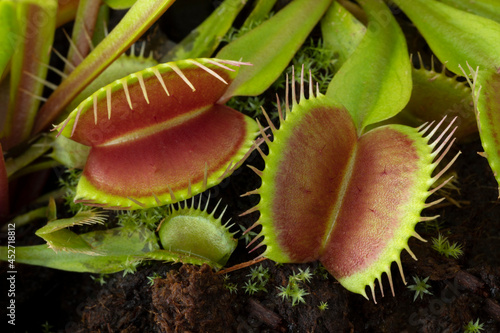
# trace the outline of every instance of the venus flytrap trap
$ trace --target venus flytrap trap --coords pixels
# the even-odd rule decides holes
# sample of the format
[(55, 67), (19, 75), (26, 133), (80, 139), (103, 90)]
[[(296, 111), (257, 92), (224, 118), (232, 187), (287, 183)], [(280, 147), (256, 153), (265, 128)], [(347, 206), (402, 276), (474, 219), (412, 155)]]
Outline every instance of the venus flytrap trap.
[[(436, 133), (442, 124), (425, 124), (417, 129), (399, 125), (383, 126), (364, 132), (366, 126), (397, 114), (408, 101), (411, 89), (409, 58), (401, 31), (393, 19), (378, 31), (386, 41), (381, 44), (370, 31), (370, 24), (376, 24), (374, 13), (384, 11), (391, 15), (386, 7), (378, 1), (362, 1), (370, 19), (367, 32), (356, 50), (332, 81), (326, 96), (315, 90), (310, 79), (308, 99), (305, 98), (303, 71), (301, 75), (300, 95), (297, 101), (294, 76), (292, 79), (292, 106), (290, 110), (287, 95), (285, 112), (278, 108), (280, 123), (279, 130), (269, 121), (272, 135), (268, 135), (260, 125), (261, 133), (269, 148), (269, 155), (262, 154), (266, 164), (265, 170), (254, 170), (262, 179), (262, 187), (246, 194), (259, 194), (261, 199), (258, 205), (243, 214), (259, 211), (261, 216), (254, 226), (262, 225), (262, 230), (253, 241), (262, 240), (255, 248), (266, 245), (262, 256), (278, 262), (304, 263), (319, 260), (344, 287), (367, 298), (365, 287), (370, 287), (375, 302), (375, 280), (379, 281), (382, 293), (382, 274), (386, 272), (393, 295), (394, 291), (390, 268), (392, 261), (397, 263), (404, 281), (399, 255), (404, 248), (415, 258), (406, 243), (411, 236), (424, 240), (414, 231), (416, 223), (431, 219), (419, 216), (422, 210), (440, 201), (426, 203), (426, 199), (440, 187), (428, 190), (449, 168), (458, 154), (441, 170), (433, 175), (434, 170), (451, 148), (453, 131), (450, 123), (440, 134)], [(384, 55), (385, 60), (362, 72), (351, 70), (367, 61), (366, 57), (374, 52)], [(373, 75), (383, 77), (382, 84), (366, 87), (361, 83)], [(364, 99), (352, 93), (360, 90), (364, 92)], [(402, 93), (394, 94), (394, 88)], [(394, 46), (393, 37), (398, 41)]]

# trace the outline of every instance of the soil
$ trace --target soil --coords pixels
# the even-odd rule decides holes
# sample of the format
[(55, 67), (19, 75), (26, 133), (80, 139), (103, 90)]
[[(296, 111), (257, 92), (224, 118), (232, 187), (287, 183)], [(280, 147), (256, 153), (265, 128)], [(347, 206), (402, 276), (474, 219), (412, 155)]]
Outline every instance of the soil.
[[(403, 283), (396, 265), (392, 268), (395, 296), (390, 295), (388, 284), (384, 279), (385, 298), (380, 296), (380, 288), (376, 288), (377, 304), (345, 289), (328, 274), (324, 275), (319, 263), (279, 265), (269, 260), (256, 264), (268, 269), (270, 278), (263, 290), (250, 295), (244, 291), (252, 266), (228, 273), (226, 277), (205, 266), (201, 267), (157, 262), (144, 265), (134, 274), (117, 273), (106, 277), (103, 285), (91, 278), (97, 275), (73, 273), (18, 264), (16, 284), (16, 332), (451, 332), (463, 332), (463, 326), (472, 319), (484, 323), (484, 332), (500, 332), (500, 209), (497, 185), (486, 160), (475, 153), (482, 150), (479, 140), (454, 146), (463, 152), (453, 168), (457, 176), (459, 191), (440, 192), (450, 199), (423, 212), (428, 215), (439, 215), (439, 231), (451, 241), (462, 244), (464, 255), (457, 259), (447, 258), (432, 249), (432, 242), (425, 243), (412, 238), (408, 244), (419, 260), (414, 260), (404, 250), (401, 257), (405, 278), (409, 284), (413, 284), (413, 277), (428, 278), (431, 294), (414, 300), (414, 293)], [(239, 218), (240, 214), (256, 204), (255, 196), (240, 198), (239, 195), (259, 186), (260, 179), (246, 167), (242, 167), (233, 175), (211, 191), (211, 197), (221, 198), (229, 208), (225, 216), (248, 228), (258, 217), (257, 213)], [(286, 286), (289, 276), (307, 268), (316, 273), (303, 287), (308, 294), (304, 298), (306, 302), (293, 305), (289, 300), (280, 298), (278, 288)], [(34, 233), (44, 222), (17, 229), (17, 246), (41, 243)], [(228, 263), (228, 267), (248, 261), (259, 255), (258, 251), (249, 254), (242, 240)], [(438, 231), (422, 222), (417, 228), (418, 233), (427, 240), (437, 236)], [(262, 170), (264, 161), (254, 152), (247, 162)], [(237, 285), (237, 292), (232, 292), (226, 288), (229, 283)], [(3, 310), (7, 307), (7, 298), (1, 298), (0, 305)], [(0, 272), (5, 276), (8, 267), (2, 262)], [(2, 290), (9, 290), (5, 279), (1, 279)], [(12, 332), (12, 326), (5, 326), (0, 332)], [(327, 309), (319, 310), (320, 302), (328, 303)], [(151, 280), (152, 274), (158, 274), (162, 278)], [(7, 241), (3, 233), (0, 241), (3, 245)], [(0, 325), (6, 325), (5, 316)]]

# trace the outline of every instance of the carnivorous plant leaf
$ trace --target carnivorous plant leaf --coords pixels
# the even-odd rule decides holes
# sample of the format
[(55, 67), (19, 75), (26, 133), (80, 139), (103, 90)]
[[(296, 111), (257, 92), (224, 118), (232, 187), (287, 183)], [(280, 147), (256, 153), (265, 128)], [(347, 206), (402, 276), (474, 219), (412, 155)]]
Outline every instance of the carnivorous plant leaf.
[(217, 219), (213, 216), (217, 208), (216, 206), (211, 214), (207, 212), (208, 201), (203, 211), (200, 207), (201, 201), (195, 209), (193, 200), (190, 208), (186, 204), (182, 207), (173, 210), (162, 222), (158, 232), (161, 244), (164, 250), (158, 250), (153, 254), (159, 260), (163, 251), (172, 251), (185, 258), (188, 257), (197, 258), (198, 262), (192, 262), (198, 264), (208, 263), (212, 266), (223, 267), (238, 244), (234, 238), (232, 233), (228, 231), (227, 224), (222, 225), (222, 218), (224, 210)]
[[(20, 263), (42, 266), (57, 269), (76, 272), (80, 272), (101, 273), (105, 274), (118, 272), (124, 270), (132, 264), (137, 264), (141, 260), (139, 258), (146, 253), (157, 250), (159, 248), (153, 232), (145, 227), (139, 227), (133, 232), (125, 228), (116, 228), (105, 230), (95, 231), (79, 235), (83, 241), (87, 243), (95, 254), (93, 255), (79, 252), (65, 251), (56, 252), (47, 245), (25, 246), (20, 246), (16, 247), (16, 261)], [(7, 247), (0, 247), (0, 260), (7, 260)]]
[[(0, 44), (3, 46), (0, 49), (0, 82), (6, 68), (17, 45), (16, 41), (13, 37), (17, 29), (16, 14), (16, 9), (14, 3), (11, 1), (0, 1), (0, 21), (2, 24), (0, 27)], [(1, 126), (0, 131), (1, 133)]]
[(175, 0), (138, 0), (127, 13), (117, 26), (111, 31), (107, 38), (101, 42), (61, 84), (53, 93), (42, 107), (38, 113), (33, 132), (37, 133), (49, 126), (63, 109), (96, 77), (111, 63), (133, 44)]
[(336, 59), (335, 66), (338, 70), (342, 66), (355, 50), (362, 39), (366, 31), (366, 27), (359, 21), (347, 10), (339, 3), (336, 0), (328, 9), (321, 21), (321, 29), (324, 42), (324, 46), (333, 51)]
[(480, 16), (494, 20), (500, 23), (500, 3), (496, 0), (439, 0), (439, 1), (456, 8), (465, 11), (473, 13)]
[[(405, 38), (399, 26), (389, 10), (381, 0), (365, 0), (360, 2), (369, 17), (369, 21), (366, 33), (356, 49), (351, 56), (340, 69), (334, 77), (330, 84), (326, 95), (343, 104), (351, 114), (359, 134), (366, 126), (391, 117), (400, 112), (409, 100), (412, 86), (411, 75), (411, 68)], [(377, 84), (367, 85), (367, 82), (377, 82)]]
[(81, 103), (57, 129), (64, 135), (79, 143), (92, 147), (77, 189), (76, 200), (105, 207), (142, 208), (167, 204), (188, 198), (218, 183), (235, 169), (248, 154), (258, 129), (254, 121), (233, 109), (216, 103), (235, 77), (237, 67), (243, 63), (213, 59), (190, 59), (171, 63), (161, 64), (130, 75), (100, 89)]
[(68, 52), (67, 59), (71, 65), (67, 64), (66, 71), (68, 73), (82, 61), (88, 54), (91, 48), (89, 41), (92, 38), (94, 29), (97, 23), (98, 12), (101, 5), (101, 0), (80, 0), (76, 18), (73, 26), (72, 35), (72, 42)]
[(312, 2), (307, 0), (295, 0), (289, 4), (268, 20), (249, 32), (227, 45), (217, 54), (216, 58), (250, 62), (254, 66), (241, 69), (237, 77), (222, 96), (221, 101), (224, 102), (234, 96), (255, 96), (260, 94), (268, 88), (281, 74), (311, 31), (323, 15), (330, 4), (332, 0), (320, 0)]
[(15, 2), (17, 25), (17, 29), (14, 38), (18, 38), (15, 52), (12, 58), (10, 77), (10, 100), (3, 130), (0, 136), (3, 148), (7, 150), (27, 140), (30, 136), (44, 86), (44, 80), (47, 73), (47, 66), (50, 55), (50, 49), (53, 39), (55, 30), (57, 6), (57, 0), (44, 1), (40, 0), (24, 0)]
[(431, 175), (434, 169), (448, 151), (453, 143), (450, 124), (432, 143), (428, 143), (442, 123), (432, 128), (433, 124), (417, 129), (399, 125), (391, 125), (377, 128), (357, 137), (355, 124), (346, 109), (318, 92), (315, 97), (310, 84), (310, 98), (305, 100), (302, 82), (299, 103), (295, 101), (294, 87), (292, 112), (287, 111), (285, 120), (280, 114), (281, 125), (279, 131), (269, 124), (273, 132), (273, 141), (267, 140), (269, 154), (264, 157), (266, 165), (264, 171), (255, 171), (262, 177), (262, 187), (247, 194), (259, 194), (261, 199), (257, 206), (247, 212), (259, 210), (261, 215), (255, 225), (262, 224), (262, 231), (254, 240), (264, 237), (261, 245), (267, 245), (263, 256), (278, 262), (307, 262), (319, 260), (340, 283), (350, 291), (366, 296), (365, 287), (369, 286), (375, 299), (374, 287), (376, 278), (381, 285), (381, 276), (385, 272), (388, 276), (391, 287), (390, 264), (395, 261), (400, 265), (399, 253), (404, 249), (411, 253), (406, 242), (412, 236), (422, 239), (414, 231), (415, 224), (424, 219), (419, 216), (423, 208), (430, 206), (424, 202), (433, 191), (428, 191), (430, 187), (449, 167), (454, 159), (439, 174)]
[(473, 134), (478, 132), (476, 119), (472, 97), (471, 88), (464, 83), (457, 80), (457, 77), (450, 77), (445, 74), (445, 66), (441, 72), (436, 72), (433, 67), (431, 70), (424, 69), (422, 62), (419, 69), (412, 68), (412, 75), (413, 87), (410, 100), (403, 111), (397, 116), (405, 116), (411, 119), (407, 124), (413, 126), (436, 119), (441, 119), (446, 116), (445, 125), (451, 121), (456, 117), (455, 123), (457, 127), (455, 134), (456, 140), (467, 139), (474, 135)]

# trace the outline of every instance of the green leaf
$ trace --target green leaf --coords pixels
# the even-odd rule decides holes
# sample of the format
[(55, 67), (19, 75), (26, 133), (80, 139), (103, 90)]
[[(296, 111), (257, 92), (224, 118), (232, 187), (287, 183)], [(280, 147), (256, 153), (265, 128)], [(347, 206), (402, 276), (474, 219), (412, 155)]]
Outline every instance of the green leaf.
[(16, 47), (16, 12), (14, 3), (11, 1), (0, 1), (0, 22), (3, 22), (0, 26), (0, 45), (3, 45), (0, 49), (0, 81), (7, 66)]
[(365, 126), (390, 118), (402, 110), (410, 98), (412, 86), (411, 75), (411, 68), (405, 38), (399, 26), (389, 10), (381, 0), (364, 0), (360, 2), (367, 13), (369, 20), (367, 30), (362, 40), (352, 55), (341, 68), (335, 76), (330, 84), (326, 95), (343, 104), (351, 114), (357, 127), (358, 133), (362, 133)]
[(478, 65), (482, 69), (495, 67), (500, 65), (500, 45), (499, 41), (500, 31), (500, 23), (457, 9), (436, 1), (422, 0), (407, 1), (403, 0), (393, 0), (414, 23), (429, 45), (434, 53), (442, 63), (446, 63), (446, 67), (456, 74), (462, 75), (463, 71), (459, 67), (466, 69), (468, 64), (475, 69)]
[(355, 50), (362, 39), (366, 31), (365, 26), (359, 21), (347, 10), (337, 2), (334, 2), (330, 7), (321, 21), (321, 27), (324, 44), (324, 46), (333, 51), (336, 62), (335, 61), (335, 66), (338, 70), (342, 66)]
[(277, 1), (278, 0), (259, 0), (254, 2), (255, 3), (251, 13), (248, 16), (242, 26), (241, 29), (248, 27), (254, 22), (261, 22), (267, 17)]
[(94, 28), (99, 22), (97, 21), (99, 10), (101, 6), (101, 0), (80, 0), (75, 21), (73, 25), (72, 36), (71, 38), (72, 42), (68, 52), (67, 59), (72, 65), (67, 64), (65, 70), (66, 74), (70, 72), (72, 68), (77, 66), (89, 53), (92, 45), (90, 45), (89, 41), (93, 36)]
[[(67, 251), (63, 251), (55, 252), (46, 245), (28, 246), (22, 246), (16, 247), (16, 262), (53, 268), (67, 271), (80, 272), (103, 273), (103, 274), (114, 273), (125, 269), (132, 264), (137, 264), (142, 256), (149, 252), (157, 250), (159, 248), (153, 232), (144, 227), (138, 227), (135, 231), (131, 231), (125, 228), (117, 228), (101, 231), (95, 231), (80, 235), (81, 239), (89, 245), (97, 255), (90, 255), (83, 253)], [(7, 247), (0, 247), (0, 260), (7, 260)]]
[(295, 0), (258, 27), (225, 46), (216, 56), (221, 59), (241, 60), (254, 64), (250, 67), (242, 68), (237, 77), (229, 87), (226, 93), (222, 96), (221, 101), (226, 101), (233, 96), (253, 96), (261, 94), (279, 77), (311, 31), (323, 15), (332, 0), (319, 0), (312, 2), (308, 0)]
[(236, 17), (248, 0), (226, 0), (220, 4), (204, 22), (194, 30), (162, 58), (161, 62), (181, 60), (191, 58), (210, 57), (219, 44), (222, 38), (232, 25)]
[(104, 3), (113, 9), (117, 10), (120, 9), (125, 9), (129, 8), (133, 5), (134, 5), (137, 0), (103, 0)]
[(82, 237), (66, 228), (81, 225), (88, 225), (98, 223), (102, 224), (105, 220), (105, 215), (96, 211), (88, 210), (78, 212), (74, 217), (70, 218), (49, 221), (47, 225), (37, 230), (35, 234), (44, 239), (52, 250), (57, 251), (63, 250), (64, 251), (83, 253), (91, 255), (98, 255), (99, 253), (95, 251), (91, 245)]
[(18, 28), (15, 36), (18, 40), (16, 49), (12, 59), (10, 79), (10, 100), (7, 112), (6, 123), (0, 136), (4, 149), (8, 150), (26, 140), (30, 137), (35, 117), (39, 107), (41, 97), (44, 87), (44, 81), (48, 70), (47, 66), (50, 56), (50, 50), (54, 36), (56, 23), (57, 1), (25, 0), (16, 2), (16, 15)]
[(441, 2), (454, 7), (465, 11), (470, 12), (483, 17), (500, 22), (500, 2), (497, 0), (438, 0)]

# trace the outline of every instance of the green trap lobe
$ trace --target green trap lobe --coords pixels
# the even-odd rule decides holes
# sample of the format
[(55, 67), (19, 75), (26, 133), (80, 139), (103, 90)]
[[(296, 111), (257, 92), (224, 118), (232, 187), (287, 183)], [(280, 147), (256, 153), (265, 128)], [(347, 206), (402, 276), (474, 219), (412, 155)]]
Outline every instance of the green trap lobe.
[(372, 265), (386, 248), (404, 216), (404, 211), (400, 208), (405, 206), (414, 188), (413, 172), (419, 167), (416, 162), (419, 158), (412, 141), (403, 134), (392, 130), (385, 129), (368, 133), (360, 139), (352, 177), (330, 239), (321, 260), (326, 267), (333, 273), (336, 278), (342, 278), (351, 275)]
[[(318, 259), (320, 247), (332, 213), (332, 209), (339, 196), (339, 189), (344, 177), (346, 166), (349, 162), (356, 140), (356, 132), (353, 123), (345, 109), (340, 109), (317, 106), (312, 108), (296, 123), (289, 127), (294, 129), (286, 139), (287, 145), (280, 141), (282, 137), (277, 137), (275, 143), (280, 142), (283, 147), (279, 164), (275, 169), (274, 198), (271, 209), (280, 247), (293, 262), (304, 262)], [(288, 124), (288, 119), (284, 125), (286, 133)], [(300, 113), (295, 111), (291, 116)]]
[(138, 198), (153, 194), (160, 195), (168, 192), (167, 186), (174, 191), (189, 187), (189, 183), (194, 184), (203, 181), (206, 166), (209, 174), (226, 167), (243, 145), (248, 133), (244, 116), (236, 111), (225, 106), (215, 105), (202, 115), (176, 127), (133, 141), (107, 146), (93, 147), (86, 164), (83, 175), (100, 191), (119, 196)]
[[(112, 88), (110, 110), (108, 110), (108, 100), (105, 87), (95, 93), (97, 99), (96, 118), (94, 112), (94, 101), (92, 96), (85, 101), (79, 117), (77, 115), (78, 109), (73, 114), (73, 120), (69, 122), (65, 129), (66, 135), (75, 128), (72, 139), (83, 144), (95, 146), (105, 144), (118, 139), (121, 141), (143, 135), (139, 134), (145, 131), (151, 134), (169, 126), (169, 122), (178, 123), (191, 118), (187, 114), (198, 111), (215, 103), (227, 88), (226, 84), (209, 73), (190, 64), (191, 68), (183, 68), (182, 72), (190, 83), (195, 87), (195, 91), (175, 72), (169, 66), (161, 75), (163, 82), (160, 82), (152, 70), (146, 70), (142, 72), (144, 78), (145, 94), (136, 76), (129, 76), (126, 80), (132, 108), (130, 109), (126, 91), (121, 83), (114, 83), (108, 87)], [(210, 64), (205, 64), (229, 83), (234, 74)], [(164, 83), (170, 96), (167, 95), (162, 83)], [(78, 120), (75, 127), (75, 120), (76, 116)], [(149, 99), (149, 105), (145, 97)]]

